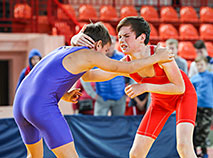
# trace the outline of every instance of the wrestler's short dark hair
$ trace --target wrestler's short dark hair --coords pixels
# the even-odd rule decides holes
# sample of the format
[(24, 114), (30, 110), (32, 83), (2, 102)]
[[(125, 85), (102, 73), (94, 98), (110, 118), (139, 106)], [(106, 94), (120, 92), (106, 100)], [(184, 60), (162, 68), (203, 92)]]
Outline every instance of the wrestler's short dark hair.
[(100, 40), (102, 41), (102, 46), (106, 45), (108, 43), (112, 44), (111, 43), (111, 38), (107, 29), (101, 22), (96, 22), (98, 23), (93, 23), (87, 24), (87, 26), (83, 33), (89, 36), (96, 42)]
[(136, 35), (136, 38), (140, 36), (143, 32), (146, 36), (146, 40), (145, 38), (144, 44), (147, 45), (149, 41), (150, 33), (150, 27), (148, 23), (143, 17), (137, 16), (129, 16), (131, 17), (126, 17), (120, 21), (116, 28), (117, 32), (119, 32), (121, 28), (121, 27), (126, 26), (131, 26), (133, 32), (134, 31)]

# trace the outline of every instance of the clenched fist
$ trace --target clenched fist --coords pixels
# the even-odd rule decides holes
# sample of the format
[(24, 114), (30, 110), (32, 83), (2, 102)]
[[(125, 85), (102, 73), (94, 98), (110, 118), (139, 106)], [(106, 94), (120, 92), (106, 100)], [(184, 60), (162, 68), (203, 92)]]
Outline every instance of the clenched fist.
[(63, 97), (60, 99), (64, 99), (63, 100), (68, 102), (77, 103), (78, 102), (78, 98), (83, 94), (80, 92), (80, 88), (75, 88), (77, 89), (73, 89), (72, 91), (65, 93)]
[(125, 93), (131, 98), (133, 98), (137, 96), (146, 92), (145, 87), (145, 85), (141, 84), (134, 84), (127, 86), (125, 89)]

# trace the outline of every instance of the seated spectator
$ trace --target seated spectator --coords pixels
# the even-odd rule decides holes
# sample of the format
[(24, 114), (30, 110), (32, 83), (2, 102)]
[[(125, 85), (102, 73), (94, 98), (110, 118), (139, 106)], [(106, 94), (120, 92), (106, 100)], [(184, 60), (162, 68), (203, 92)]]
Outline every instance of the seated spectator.
[(196, 122), (194, 132), (194, 136), (193, 141), (196, 154), (197, 152), (197, 147), (201, 146), (201, 154), (197, 155), (198, 157), (207, 158), (208, 158), (207, 149), (207, 144), (206, 144), (208, 136), (210, 132), (210, 128), (212, 119), (213, 111), (213, 73), (207, 71), (208, 61), (206, 57), (202, 56), (198, 56), (195, 60), (196, 66), (197, 66), (198, 74), (192, 76), (191, 81), (194, 86), (195, 87), (198, 99), (198, 103), (197, 112)]
[(175, 55), (175, 60), (179, 68), (185, 72), (187, 75), (188, 71), (187, 61), (183, 58), (179, 56), (178, 55), (178, 41), (175, 39), (168, 39), (166, 42), (166, 47), (168, 47)]
[[(124, 91), (125, 87), (125, 80), (123, 76), (118, 76), (108, 81), (101, 82), (97, 82), (96, 85), (96, 92), (98, 97), (95, 103), (94, 115), (99, 116), (107, 116), (110, 110), (112, 116), (113, 115), (124, 115), (125, 112), (126, 96)], [(119, 60), (123, 58), (124, 56), (124, 54), (115, 49), (116, 39), (114, 36), (111, 36), (112, 43), (110, 48), (107, 54), (106, 55), (110, 58), (115, 60)]]
[(20, 75), (18, 83), (16, 89), (17, 91), (17, 89), (21, 83), (23, 79), (27, 76), (32, 69), (41, 59), (42, 58), (40, 53), (39, 50), (35, 49), (32, 49), (29, 54), (29, 65), (25, 68), (23, 69)]
[[(197, 57), (199, 56), (203, 56), (207, 58), (208, 62), (207, 69), (208, 71), (213, 72), (213, 64), (211, 64), (212, 62), (212, 60), (210, 56), (208, 56), (208, 54), (205, 44), (203, 40), (199, 40), (194, 44), (195, 50), (196, 48)], [(190, 66), (189, 72), (188, 75), (190, 79), (193, 76), (198, 73), (197, 66), (196, 67), (196, 63), (197, 62), (193, 61)]]
[(95, 83), (93, 82), (85, 82), (81, 79), (79, 80), (78, 80), (76, 84), (76, 88), (80, 88), (81, 90), (82, 96), (79, 97), (78, 103), (74, 104), (73, 105), (73, 109), (76, 114), (93, 115), (94, 113), (94, 104), (97, 97), (96, 94), (95, 90), (94, 92), (95, 87)]
[[(149, 99), (149, 93), (144, 93), (132, 99), (128, 98), (127, 99), (127, 103), (126, 108), (125, 115), (143, 115), (145, 114), (147, 109), (148, 109), (148, 103), (149, 105), (148, 99), (149, 101), (148, 97)], [(126, 84), (130, 84), (137, 83), (134, 80), (130, 79), (125, 81), (128, 83)]]

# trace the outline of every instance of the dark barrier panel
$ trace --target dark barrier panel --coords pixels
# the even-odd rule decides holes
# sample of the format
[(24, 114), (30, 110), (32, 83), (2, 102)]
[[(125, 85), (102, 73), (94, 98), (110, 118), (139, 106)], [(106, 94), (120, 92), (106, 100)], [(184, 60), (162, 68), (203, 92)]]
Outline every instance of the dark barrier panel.
[[(128, 153), (131, 147), (138, 126), (142, 117), (140, 116), (126, 116), (104, 117), (85, 116), (79, 115), (74, 115), (70, 116), (65, 116), (71, 128), (75, 142), (77, 150), (81, 158), (128, 158)], [(16, 125), (13, 119), (0, 119), (0, 158), (26, 158), (26, 150), (22, 141)], [(172, 115), (167, 122), (161, 133), (151, 149), (147, 158), (177, 158), (179, 157), (176, 150), (175, 119), (175, 115)], [(44, 158), (55, 158), (55, 157), (45, 144), (44, 147)]]

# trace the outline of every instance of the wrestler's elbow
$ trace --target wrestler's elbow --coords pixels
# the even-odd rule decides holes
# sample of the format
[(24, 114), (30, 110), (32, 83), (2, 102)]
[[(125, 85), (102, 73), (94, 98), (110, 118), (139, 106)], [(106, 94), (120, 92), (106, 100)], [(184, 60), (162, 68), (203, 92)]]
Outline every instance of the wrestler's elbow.
[(86, 74), (82, 76), (81, 79), (86, 82), (89, 82), (89, 79), (88, 74), (87, 76)]
[(178, 85), (177, 88), (177, 92), (178, 94), (182, 94), (185, 93), (185, 85), (184, 84), (182, 85)]

